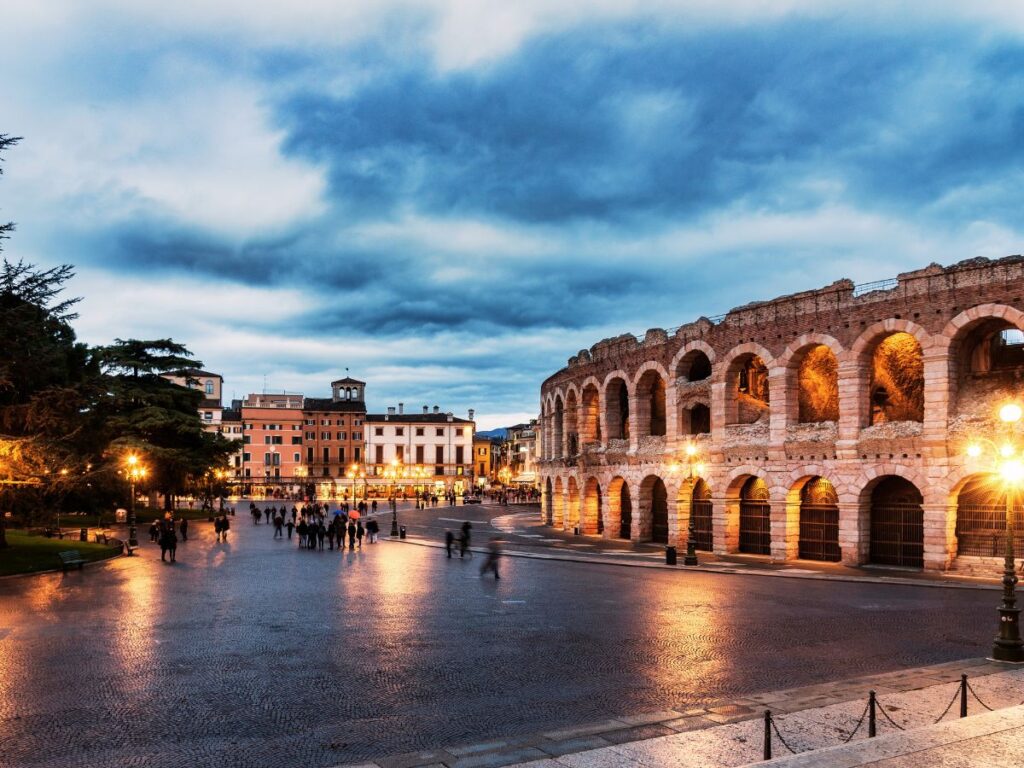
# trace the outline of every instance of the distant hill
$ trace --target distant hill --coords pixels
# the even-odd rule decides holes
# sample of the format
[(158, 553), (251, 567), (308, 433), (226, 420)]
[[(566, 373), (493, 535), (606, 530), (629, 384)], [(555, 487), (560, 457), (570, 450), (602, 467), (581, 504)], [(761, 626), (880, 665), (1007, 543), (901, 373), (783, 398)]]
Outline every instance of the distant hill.
[(497, 428), (486, 431), (477, 431), (474, 436), (490, 439), (507, 439), (508, 435), (508, 428)]

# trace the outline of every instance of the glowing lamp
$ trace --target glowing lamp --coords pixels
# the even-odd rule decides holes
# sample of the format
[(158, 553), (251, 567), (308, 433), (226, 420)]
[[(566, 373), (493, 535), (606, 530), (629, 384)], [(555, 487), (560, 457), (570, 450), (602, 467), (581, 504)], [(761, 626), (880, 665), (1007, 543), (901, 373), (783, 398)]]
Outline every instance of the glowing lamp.
[(1016, 452), (1015, 448), (1011, 443), (1007, 443), (1002, 445), (1000, 449), (1000, 455), (1004, 458), (1008, 459), (1014, 456)]
[(686, 446), (686, 452), (687, 456), (691, 457), (697, 454), (697, 447), (691, 443)]
[(1015, 403), (1009, 403), (1001, 407), (999, 414), (1000, 418), (1003, 422), (1010, 423), (1015, 423), (1021, 420), (1023, 413), (1021, 406)]
[(982, 447), (977, 444), (972, 444), (967, 447), (967, 455), (972, 458), (976, 458), (982, 455)]
[(134, 466), (138, 461), (137, 456), (133, 454), (129, 454), (126, 460), (130, 466)]
[(1002, 463), (1000, 467), (1000, 473), (1006, 482), (1015, 485), (1020, 484), (1024, 477), (1024, 462), (1017, 460), (1010, 460)]

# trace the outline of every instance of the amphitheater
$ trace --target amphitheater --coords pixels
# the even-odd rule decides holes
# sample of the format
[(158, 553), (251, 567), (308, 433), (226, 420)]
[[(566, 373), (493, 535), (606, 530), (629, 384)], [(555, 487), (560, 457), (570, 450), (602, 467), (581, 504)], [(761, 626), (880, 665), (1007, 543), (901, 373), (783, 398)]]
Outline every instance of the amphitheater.
[[(971, 439), (1014, 440), (996, 414), (1001, 405), (1024, 395), (1024, 257), (972, 259), (946, 268), (934, 265), (866, 286), (842, 280), (823, 288), (745, 305), (716, 318), (701, 318), (673, 330), (651, 329), (642, 338), (628, 334), (604, 340), (568, 359), (567, 366), (544, 381), (541, 390), (541, 454), (542, 512), (548, 524), (581, 534), (685, 546), (692, 513), (698, 550), (745, 554), (777, 561), (812, 560), (943, 570), (993, 570), (1004, 550), (1005, 496), (988, 454), (970, 459), (964, 450)], [(1024, 535), (1019, 534), (1016, 551), (1024, 553)]]

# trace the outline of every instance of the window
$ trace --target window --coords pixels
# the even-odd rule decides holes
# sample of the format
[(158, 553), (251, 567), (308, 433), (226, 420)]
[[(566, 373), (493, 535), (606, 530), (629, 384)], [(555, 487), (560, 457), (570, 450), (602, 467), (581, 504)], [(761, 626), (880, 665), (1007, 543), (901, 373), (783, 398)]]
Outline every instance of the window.
[(404, 436), (404, 428), (402, 427), (396, 427), (396, 436)]
[(314, 463), (314, 448), (311, 446), (307, 446), (307, 463)]
[(463, 435), (466, 437), (472, 437), (472, 428), (470, 427), (465, 427), (463, 430)]
[(424, 464), (424, 453), (425, 447), (422, 445), (416, 445), (415, 448), (415, 460), (417, 464)]
[(486, 448), (479, 448), (478, 451), (478, 455), (481, 456), (486, 456)]
[(301, 460), (301, 454), (299, 453), (294, 453), (293, 455), (293, 459), (294, 463), (299, 463)]
[(375, 448), (375, 463), (379, 464), (383, 464), (384, 460), (384, 450), (382, 445), (376, 445)]
[(343, 445), (338, 451), (338, 459), (340, 464), (345, 465), (345, 449)]
[(338, 426), (344, 426), (345, 422), (344, 418), (339, 418), (336, 422)]
[(456, 456), (455, 463), (460, 464), (464, 463), (464, 446), (456, 446)]
[(203, 412), (203, 419), (206, 421), (212, 421), (213, 417), (213, 413), (211, 412)]
[(305, 438), (308, 440), (314, 440), (315, 438), (315, 432), (305, 432)]
[(330, 468), (326, 466), (323, 469), (322, 476), (326, 477), (330, 476)]
[(321, 422), (321, 426), (330, 426), (330, 420), (328, 419), (322, 419)]
[(305, 419), (304, 422), (305, 425), (311, 426), (315, 425), (315, 419)]
[(436, 428), (436, 436), (441, 437), (445, 436), (444, 435), (444, 429), (442, 428)]
[(251, 460), (251, 454), (246, 452), (247, 453), (243, 453), (243, 461), (246, 462), (250, 462)]
[(251, 436), (249, 435), (244, 435), (243, 438), (243, 444), (250, 444), (251, 442)]
[(396, 445), (396, 459), (400, 462), (404, 462), (404, 446), (400, 445)]
[(362, 439), (362, 433), (360, 432), (353, 432), (352, 439), (356, 441), (358, 441)]
[(291, 440), (291, 444), (294, 445), (301, 445), (303, 441), (302, 437), (300, 436), (292, 436)]
[(338, 431), (340, 432), (337, 432), (337, 440), (342, 441), (346, 440), (347, 438), (346, 432), (342, 431)]
[(435, 463), (440, 464), (444, 463), (444, 446), (435, 446)]
[(425, 431), (423, 427), (418, 427), (420, 428), (416, 428), (416, 430), (415, 434), (420, 437), (424, 436)]
[(208, 379), (205, 383), (205, 393), (208, 395), (214, 395), (214, 382)]
[(301, 426), (297, 424), (295, 424), (291, 427), (293, 431), (299, 431), (301, 428)]
[(330, 460), (330, 447), (325, 447), (321, 450), (323, 450), (323, 462), (327, 464)]
[(331, 438), (331, 433), (328, 431), (324, 431), (326, 432), (321, 432), (321, 440), (330, 440)]
[(358, 463), (361, 458), (361, 449), (358, 445), (354, 449), (354, 461)]
[(251, 477), (251, 470), (250, 468), (246, 468), (245, 471), (245, 477)]
[(375, 430), (374, 434), (377, 436), (383, 436), (384, 432), (382, 427), (376, 427)]

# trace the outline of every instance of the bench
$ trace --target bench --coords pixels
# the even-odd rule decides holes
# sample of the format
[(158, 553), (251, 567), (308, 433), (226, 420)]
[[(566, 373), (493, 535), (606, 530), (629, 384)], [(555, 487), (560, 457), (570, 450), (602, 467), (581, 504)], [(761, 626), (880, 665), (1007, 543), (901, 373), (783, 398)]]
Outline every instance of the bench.
[(96, 543), (101, 543), (105, 545), (110, 543), (108, 535), (105, 531), (95, 533), (95, 539)]
[(61, 561), (63, 570), (66, 572), (70, 566), (77, 565), (80, 570), (87, 561), (82, 559), (78, 550), (59, 551), (58, 556)]

